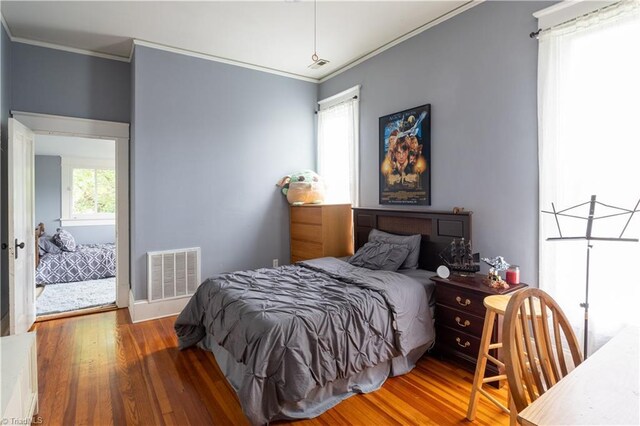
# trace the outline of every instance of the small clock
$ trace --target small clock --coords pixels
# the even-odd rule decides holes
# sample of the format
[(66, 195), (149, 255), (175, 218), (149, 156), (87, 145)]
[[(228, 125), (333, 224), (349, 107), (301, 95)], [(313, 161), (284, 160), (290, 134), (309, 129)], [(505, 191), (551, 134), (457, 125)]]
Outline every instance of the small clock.
[(438, 267), (436, 271), (437, 275), (441, 278), (446, 279), (450, 276), (450, 270), (444, 265), (442, 265)]

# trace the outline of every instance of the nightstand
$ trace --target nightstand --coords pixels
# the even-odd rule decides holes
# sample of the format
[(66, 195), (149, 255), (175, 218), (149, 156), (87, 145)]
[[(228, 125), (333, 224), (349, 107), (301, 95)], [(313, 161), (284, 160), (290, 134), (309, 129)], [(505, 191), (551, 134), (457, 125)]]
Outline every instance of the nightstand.
[[(511, 285), (509, 289), (496, 290), (489, 287), (481, 282), (485, 275), (477, 274), (470, 276), (451, 275), (447, 280), (436, 276), (431, 278), (436, 284), (435, 290), (436, 306), (435, 316), (436, 332), (436, 341), (434, 353), (443, 358), (454, 362), (470, 372), (475, 372), (486, 310), (483, 301), (486, 296), (510, 293), (527, 286), (526, 284)], [(494, 322), (492, 343), (501, 341), (501, 328), (502, 316)], [(495, 376), (501, 374), (495, 365), (487, 365), (484, 377)], [(496, 349), (489, 353), (495, 357), (500, 357)], [(490, 385), (499, 386), (499, 382), (495, 382)]]

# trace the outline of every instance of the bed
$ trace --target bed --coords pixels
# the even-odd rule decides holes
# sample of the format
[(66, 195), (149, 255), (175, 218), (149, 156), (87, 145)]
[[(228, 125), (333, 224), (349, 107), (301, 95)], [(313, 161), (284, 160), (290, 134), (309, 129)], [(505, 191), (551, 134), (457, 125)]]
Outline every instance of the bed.
[(181, 350), (196, 345), (213, 353), (219, 366), (238, 395), (243, 411), (252, 424), (264, 424), (276, 420), (315, 417), (351, 395), (376, 391), (388, 377), (407, 373), (435, 341), (432, 308), (433, 285), (428, 278), (439, 264), (436, 256), (453, 238), (470, 237), (470, 214), (456, 215), (444, 212), (373, 209), (354, 209), (355, 248), (364, 246), (372, 228), (401, 235), (421, 234), (419, 269), (397, 272), (374, 270), (355, 266), (335, 258), (314, 259), (276, 268), (233, 272), (207, 280), (198, 289), (176, 321), (175, 327)]
[(36, 229), (35, 235), (36, 239), (36, 285), (45, 285), (93, 280), (114, 277), (116, 272), (116, 257), (115, 244), (110, 243), (102, 244), (90, 244), (78, 245), (73, 252), (56, 250), (56, 252), (41, 252), (40, 238), (48, 238), (45, 232), (44, 226), (41, 222)]

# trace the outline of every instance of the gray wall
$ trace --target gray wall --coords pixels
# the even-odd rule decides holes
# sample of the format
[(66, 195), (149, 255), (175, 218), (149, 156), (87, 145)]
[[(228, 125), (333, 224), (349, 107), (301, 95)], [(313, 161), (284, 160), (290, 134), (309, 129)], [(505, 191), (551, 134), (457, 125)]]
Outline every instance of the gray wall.
[(508, 261), (520, 265), (523, 281), (537, 285), (537, 261), (538, 194), (536, 94), (537, 42), (527, 36), (537, 26), (531, 13), (544, 7), (538, 2), (485, 2), (396, 46), (321, 84), (319, 90), (319, 100), (358, 84), (362, 84), (360, 134), (361, 152), (361, 198), (363, 206), (378, 206), (378, 117), (425, 103), (432, 104), (432, 209), (449, 210), (456, 205), (473, 211), (473, 246), (484, 256), (504, 255)]
[[(36, 155), (35, 160), (35, 223), (44, 223), (47, 234), (53, 235), (60, 226), (61, 209), (61, 157), (57, 156)], [(106, 225), (104, 226), (76, 226), (64, 228), (75, 237), (76, 241), (81, 244), (102, 243), (115, 243), (115, 225)]]
[(128, 122), (130, 117), (130, 64), (128, 63), (18, 43), (12, 43), (12, 85), (11, 110), (41, 113), (110, 121)]
[[(6, 243), (6, 235), (7, 215), (6, 202), (7, 192), (6, 181), (7, 159), (6, 155), (7, 145), (7, 130), (11, 92), (11, 78), (10, 69), (11, 43), (3, 25), (0, 31), (0, 122), (0, 145), (1, 149), (0, 168), (0, 242)], [(7, 262), (7, 250), (1, 250), (0, 255), (0, 318), (4, 318), (9, 311), (9, 296)]]
[(224, 64), (138, 46), (135, 51), (132, 147), (132, 281), (136, 300), (146, 298), (146, 251), (198, 247), (202, 248), (202, 278), (224, 271), (271, 266), (273, 257), (283, 263), (288, 262), (289, 255), (287, 202), (274, 185), (279, 178), (298, 169), (313, 167), (315, 162), (314, 116), (317, 88), (315, 84)]

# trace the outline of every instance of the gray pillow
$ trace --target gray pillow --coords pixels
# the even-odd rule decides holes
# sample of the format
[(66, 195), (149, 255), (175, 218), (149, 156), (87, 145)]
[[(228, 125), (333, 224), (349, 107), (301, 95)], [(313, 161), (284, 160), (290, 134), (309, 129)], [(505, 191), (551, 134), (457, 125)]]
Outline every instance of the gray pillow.
[(399, 269), (417, 269), (419, 260), (420, 246), (422, 236), (420, 234), (405, 236), (387, 233), (376, 229), (372, 229), (369, 234), (368, 239), (369, 242), (376, 241), (380, 241), (389, 243), (406, 245), (409, 249), (409, 253)]
[(53, 236), (53, 241), (58, 247), (64, 251), (71, 252), (76, 251), (76, 247), (77, 245), (74, 237), (67, 231), (58, 228), (58, 232)]
[(44, 234), (39, 237), (38, 242), (39, 247), (41, 256), (46, 253), (55, 254), (60, 254), (61, 250), (54, 242), (51, 236), (46, 234)]
[(373, 270), (379, 270), (396, 271), (406, 258), (409, 253), (408, 247), (403, 244), (394, 244), (378, 241), (368, 242), (363, 246), (349, 259), (349, 263), (355, 266), (367, 268)]

